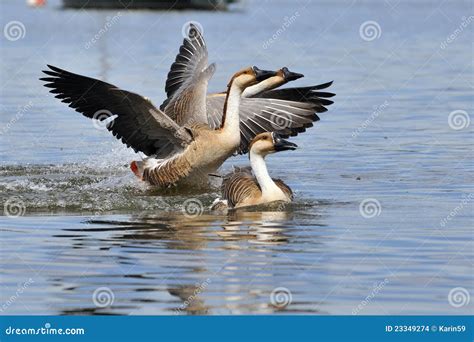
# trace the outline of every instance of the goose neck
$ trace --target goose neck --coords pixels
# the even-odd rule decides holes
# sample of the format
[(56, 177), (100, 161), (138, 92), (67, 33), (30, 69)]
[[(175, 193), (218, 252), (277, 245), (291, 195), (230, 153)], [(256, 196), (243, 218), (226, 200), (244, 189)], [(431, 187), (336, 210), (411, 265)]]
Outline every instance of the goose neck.
[(260, 154), (250, 151), (250, 163), (255, 176), (259, 185), (261, 189), (263, 198), (268, 198), (276, 196), (280, 196), (283, 194), (281, 190), (275, 183), (272, 179), (268, 172), (266, 164), (264, 158)]
[(278, 87), (284, 83), (284, 80), (281, 80), (280, 77), (271, 77), (258, 83), (245, 89), (242, 94), (242, 97), (251, 97), (261, 93), (261, 92), (274, 89), (274, 88)]
[(239, 112), (240, 100), (243, 90), (240, 86), (236, 85), (233, 81), (230, 86), (227, 95), (225, 109), (225, 114), (224, 112), (225, 119), (224, 123), (223, 130), (227, 132), (233, 132), (240, 135), (240, 131), (239, 124), (240, 123), (239, 116)]

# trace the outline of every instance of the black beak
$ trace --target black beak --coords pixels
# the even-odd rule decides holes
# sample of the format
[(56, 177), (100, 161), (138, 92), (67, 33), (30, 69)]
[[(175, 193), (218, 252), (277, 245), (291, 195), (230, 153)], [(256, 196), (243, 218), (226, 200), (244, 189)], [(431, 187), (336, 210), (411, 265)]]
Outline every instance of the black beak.
[(270, 77), (275, 76), (276, 76), (277, 73), (275, 71), (263, 70), (259, 69), (258, 67), (254, 66), (253, 69), (255, 73), (257, 81), (259, 82), (264, 80)]
[(274, 147), (275, 151), (278, 152), (288, 150), (294, 150), (298, 147), (297, 145), (282, 138), (277, 133), (273, 133)]
[(286, 81), (292, 81), (298, 79), (302, 77), (304, 77), (304, 75), (302, 74), (289, 71), (290, 70), (286, 67), (284, 67), (283, 69), (282, 67), (283, 75)]

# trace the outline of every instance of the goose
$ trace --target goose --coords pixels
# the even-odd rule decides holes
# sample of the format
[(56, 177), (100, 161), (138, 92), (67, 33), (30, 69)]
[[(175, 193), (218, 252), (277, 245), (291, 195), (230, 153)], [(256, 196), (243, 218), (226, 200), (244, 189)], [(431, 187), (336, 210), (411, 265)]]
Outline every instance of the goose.
[(292, 190), (282, 180), (271, 178), (269, 174), (264, 160), (267, 155), (277, 152), (296, 149), (297, 145), (284, 139), (277, 133), (264, 132), (257, 135), (251, 142), (249, 148), (249, 156), (251, 168), (236, 168), (230, 173), (224, 176), (221, 188), (223, 199), (217, 198), (211, 207), (211, 210), (224, 210), (264, 204), (278, 201), (285, 202), (291, 202), (293, 198)]
[[(51, 88), (58, 98), (87, 117), (92, 118), (98, 112), (108, 111), (116, 116), (114, 124), (107, 127), (115, 136), (131, 146), (143, 151), (157, 150), (160, 154), (164, 148), (168, 150), (165, 158), (157, 159), (153, 158), (131, 162), (132, 171), (143, 180), (153, 185), (164, 188), (179, 184), (194, 185), (206, 185), (208, 174), (213, 172), (229, 157), (234, 153), (240, 139), (238, 127), (239, 120), (238, 111), (241, 94), (248, 87), (275, 75), (274, 71), (262, 70), (254, 66), (245, 68), (234, 74), (229, 82), (221, 128), (212, 129), (204, 123), (191, 120), (181, 126), (148, 100), (136, 94), (118, 88), (108, 83), (71, 73), (48, 64), (49, 70), (44, 71), (49, 77), (40, 79), (46, 82), (45, 86)], [(202, 70), (201, 79), (206, 80), (213, 71), (213, 64)], [(81, 92), (86, 87), (96, 90), (96, 92)], [(133, 132), (129, 131), (129, 126), (138, 128)]]
[[(49, 77), (40, 78), (57, 98), (88, 118), (104, 120), (104, 116), (114, 118), (106, 127), (114, 136), (136, 152), (140, 152), (148, 156), (145, 161), (131, 162), (132, 171), (141, 179), (145, 179), (154, 185), (167, 186), (185, 178), (192, 184), (192, 177), (198, 173), (197, 183), (200, 183), (208, 169), (201, 171), (189, 165), (189, 159), (181, 170), (175, 169), (175, 176), (162, 179), (150, 176), (149, 170), (154, 169), (158, 166), (168, 169), (175, 164), (179, 154), (194, 140), (194, 136), (207, 131), (206, 126), (211, 130), (221, 131), (227, 124), (227, 131), (233, 130), (232, 138), (228, 141), (234, 143), (234, 152), (246, 153), (251, 139), (258, 134), (265, 131), (276, 131), (285, 137), (297, 134), (312, 126), (319, 118), (316, 113), (327, 111), (326, 106), (333, 103), (329, 98), (335, 94), (318, 91), (328, 87), (332, 82), (316, 86), (299, 88), (275, 89), (273, 88), (292, 79), (292, 74), (280, 75), (280, 80), (274, 80), (263, 89), (257, 87), (250, 93), (251, 97), (242, 97), (238, 109), (238, 115), (233, 115), (226, 118), (226, 94), (207, 94), (207, 85), (215, 70), (215, 64), (208, 65), (208, 56), (206, 44), (201, 32), (192, 24), (167, 77), (165, 88), (167, 97), (158, 110), (149, 99), (100, 80), (80, 75), (49, 65), (49, 70), (42, 71)], [(226, 153), (214, 159), (215, 165), (210, 170), (221, 165), (225, 159)], [(207, 151), (212, 154), (214, 140), (208, 140)], [(265, 79), (276, 75), (267, 73)], [(282, 127), (274, 124), (282, 121)], [(202, 129), (197, 133), (196, 125)]]
[[(306, 128), (312, 127), (314, 122), (319, 120), (317, 113), (327, 112), (326, 107), (334, 103), (330, 98), (336, 94), (323, 91), (331, 85), (333, 81), (313, 86), (289, 88), (278, 88), (288, 82), (301, 78), (302, 74), (291, 72), (286, 67), (279, 70), (275, 76), (246, 89), (242, 95), (239, 108), (241, 142), (236, 152), (240, 154), (246, 154), (251, 140), (260, 133), (276, 131), (285, 138), (305, 132)], [(206, 68), (208, 61), (208, 52), (206, 43), (200, 30), (194, 25), (190, 23), (187, 37), (183, 41), (175, 60), (171, 67), (167, 77), (165, 90), (168, 98), (160, 105), (160, 109), (179, 124), (184, 124), (190, 121), (206, 122), (212, 129), (217, 129), (222, 126), (223, 110), (226, 96), (226, 92), (206, 94), (207, 84), (198, 88), (195, 81), (202, 69)]]
[(185, 128), (193, 140), (183, 151), (165, 159), (159, 159), (149, 158), (142, 162), (137, 160), (131, 164), (132, 171), (141, 179), (153, 185), (168, 187), (177, 183), (182, 178), (186, 178), (180, 183), (191, 185), (207, 185), (208, 175), (216, 171), (234, 152), (240, 141), (239, 128), (239, 106), (242, 93), (249, 86), (275, 75), (274, 71), (261, 70), (254, 66), (242, 70), (233, 75), (228, 85), (228, 89), (224, 106), (223, 123), (219, 129), (213, 129), (202, 123), (189, 123)]
[[(292, 80), (304, 77), (300, 73), (291, 72), (286, 66), (275, 72), (267, 71), (262, 71), (255, 67), (253, 68), (259, 72), (265, 74), (265, 76), (257, 79), (258, 83), (246, 87), (242, 87), (243, 92), (234, 94), (242, 99), (244, 97), (257, 95), (263, 91), (273, 89)], [(140, 161), (135, 161), (131, 163), (131, 169), (139, 179), (143, 180), (153, 185), (164, 185), (157, 181), (157, 175), (165, 166), (168, 161), (151, 158), (147, 158), (144, 162)], [(220, 136), (216, 135), (220, 139), (225, 139), (226, 146), (233, 142), (238, 146), (237, 140), (239, 139), (237, 126), (239, 118), (237, 114), (233, 114), (232, 117), (227, 118), (228, 125), (222, 125), (212, 129), (220, 130), (229, 129), (229, 134)], [(201, 177), (201, 184), (206, 178), (207, 173), (213, 173), (233, 152), (227, 151), (223, 156), (224, 160), (217, 159), (218, 165), (210, 163), (208, 167), (197, 168), (199, 174), (193, 174), (190, 178), (195, 180)], [(227, 99), (233, 91), (232, 85), (234, 77), (243, 72), (240, 72), (234, 75), (228, 86), (228, 91), (221, 93)], [(205, 140), (210, 145), (218, 148), (220, 143), (211, 137)], [(222, 109), (224, 112), (224, 116), (228, 115), (226, 110), (229, 108), (230, 101), (226, 100)], [(206, 131), (209, 128), (203, 124), (199, 129)], [(184, 123), (179, 118), (178, 122)], [(235, 108), (240, 108), (237, 104)]]

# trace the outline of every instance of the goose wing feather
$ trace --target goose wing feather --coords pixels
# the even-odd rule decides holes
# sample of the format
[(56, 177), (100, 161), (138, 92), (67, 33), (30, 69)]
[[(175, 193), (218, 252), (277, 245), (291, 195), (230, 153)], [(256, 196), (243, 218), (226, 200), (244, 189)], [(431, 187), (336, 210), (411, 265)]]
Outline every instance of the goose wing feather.
[(95, 79), (72, 73), (53, 66), (48, 65), (50, 70), (43, 71), (48, 77), (39, 79), (45, 82), (45, 87), (51, 88), (50, 92), (57, 98), (88, 118), (103, 120), (116, 115), (114, 120), (105, 127), (118, 139), (128, 146), (147, 155), (152, 155), (163, 158), (187, 145), (192, 139), (190, 134), (180, 127), (148, 100), (138, 94), (123, 90), (111, 84)]
[(206, 103), (207, 84), (209, 80), (213, 75), (215, 71), (215, 64), (208, 65), (208, 54), (207, 47), (201, 32), (195, 25), (190, 24), (188, 35), (184, 40), (168, 74), (165, 90), (167, 94), (167, 98), (160, 107), (166, 114), (181, 126), (192, 123), (203, 123), (207, 124)]
[[(277, 132), (284, 137), (294, 136), (312, 126), (314, 122), (319, 120), (317, 113), (328, 111), (325, 106), (334, 103), (326, 97), (331, 97), (335, 94), (324, 92), (318, 92), (317, 90), (327, 88), (332, 82), (311, 87), (299, 88), (290, 88), (264, 92), (256, 97), (248, 98), (242, 98), (239, 110), (241, 138), (241, 144), (239, 150), (240, 155), (248, 152), (248, 147), (252, 139), (258, 134), (264, 132)], [(222, 110), (225, 100), (225, 94), (211, 94), (207, 98), (207, 110), (209, 118), (209, 125), (213, 128), (220, 127), (222, 116)]]
[(259, 98), (269, 98), (292, 101), (310, 103), (314, 104), (316, 108), (318, 113), (327, 111), (326, 106), (333, 104), (333, 101), (328, 99), (336, 95), (334, 93), (323, 91), (319, 91), (325, 89), (331, 86), (333, 81), (313, 86), (303, 87), (297, 87), (277, 89), (269, 90), (255, 95), (254, 97)]

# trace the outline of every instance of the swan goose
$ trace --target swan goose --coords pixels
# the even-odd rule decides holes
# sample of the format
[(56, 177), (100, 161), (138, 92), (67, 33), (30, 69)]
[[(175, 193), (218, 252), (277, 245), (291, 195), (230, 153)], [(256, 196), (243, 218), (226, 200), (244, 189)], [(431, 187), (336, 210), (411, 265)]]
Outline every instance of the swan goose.
[(293, 194), (291, 190), (284, 182), (279, 179), (272, 179), (269, 174), (264, 159), (269, 154), (281, 151), (297, 149), (297, 145), (284, 139), (277, 133), (273, 133), (265, 132), (258, 135), (251, 142), (249, 148), (249, 156), (251, 168), (235, 168), (234, 171), (224, 176), (221, 188), (222, 194), (222, 199), (216, 199), (212, 205), (211, 210), (220, 210), (236, 208), (265, 204), (278, 201), (285, 202), (291, 202), (293, 198)]
[[(136, 152), (140, 152), (159, 159), (150, 158), (143, 163), (132, 163), (132, 169), (137, 172), (143, 171), (144, 164), (155, 166), (164, 160), (170, 161), (186, 148), (193, 140), (192, 131), (188, 126), (195, 124), (215, 129), (223, 128), (225, 121), (224, 109), (226, 94), (220, 93), (207, 95), (207, 84), (215, 70), (215, 64), (207, 65), (207, 48), (202, 35), (192, 24), (188, 36), (184, 41), (168, 75), (165, 89), (168, 97), (158, 109), (146, 98), (102, 81), (73, 73), (48, 65), (49, 70), (42, 71), (50, 77), (40, 78), (55, 96), (70, 107), (90, 118), (96, 118), (96, 114), (108, 113), (114, 117), (113, 123), (106, 126), (114, 136)], [(240, 153), (246, 152), (251, 139), (262, 131), (276, 130), (285, 136), (295, 135), (303, 131), (319, 118), (315, 113), (328, 110), (324, 107), (332, 103), (328, 98), (335, 94), (315, 91), (329, 87), (330, 83), (311, 87), (268, 90), (287, 82), (292, 79), (288, 74), (279, 75), (263, 88), (256, 87), (243, 97), (239, 107), (240, 125), (240, 143), (234, 147)], [(273, 124), (272, 117), (285, 119), (281, 129)], [(177, 171), (176, 179), (185, 178), (188, 170)], [(232, 125), (239, 135), (239, 121)], [(166, 163), (168, 168), (172, 163)], [(216, 165), (222, 162), (218, 160)]]
[(239, 127), (239, 106), (242, 93), (247, 87), (274, 75), (273, 71), (260, 70), (256, 67), (244, 69), (234, 74), (229, 83), (224, 107), (223, 122), (220, 128), (214, 130), (205, 124), (190, 122), (184, 127), (190, 134), (193, 141), (181, 152), (174, 155), (170, 158), (164, 159), (149, 158), (142, 162), (132, 162), (131, 168), (137, 176), (150, 184), (165, 187), (175, 184), (183, 178), (182, 184), (207, 185), (208, 175), (216, 171), (235, 151), (240, 142)]
[[(177, 184), (207, 185), (208, 174), (216, 171), (223, 162), (234, 153), (240, 141), (238, 112), (241, 95), (245, 88), (275, 75), (274, 71), (261, 70), (256, 67), (248, 67), (234, 74), (229, 82), (221, 128), (213, 129), (203, 122), (199, 122), (194, 118), (181, 125), (174, 121), (150, 102), (139, 95), (125, 91), (107, 83), (71, 73), (53, 66), (48, 67), (53, 71), (43, 71), (48, 75), (54, 77), (42, 78), (47, 87), (53, 88), (52, 92), (60, 95), (56, 96), (87, 117), (92, 119), (100, 106), (111, 113), (117, 116), (110, 128), (116, 137), (127, 143), (134, 142), (135, 146), (143, 146), (139, 143), (153, 143), (153, 145), (144, 145), (144, 149), (154, 147), (163, 148), (159, 145), (163, 140), (167, 146), (171, 145), (170, 154), (162, 159), (149, 158), (141, 162), (132, 162), (131, 168), (139, 177), (153, 185), (165, 188)], [(203, 70), (200, 78), (205, 81), (214, 71), (214, 66), (210, 65)], [(84, 94), (80, 92), (86, 84), (102, 93)], [(136, 127), (138, 122), (138, 129), (131, 134), (128, 130), (129, 127)], [(132, 140), (140, 138), (144, 135), (149, 140)], [(146, 113), (151, 116), (152, 120), (143, 115)], [(75, 91), (77, 84), (79, 91)], [(99, 95), (108, 95), (104, 98)]]
[[(263, 132), (277, 132), (284, 137), (294, 136), (312, 126), (314, 122), (320, 120), (317, 114), (327, 111), (326, 107), (333, 103), (329, 98), (334, 97), (334, 93), (322, 91), (330, 86), (332, 82), (306, 87), (284, 88), (277, 88), (290, 81), (295, 80), (304, 75), (291, 72), (286, 68), (282, 68), (275, 76), (246, 89), (243, 93), (239, 108), (241, 142), (237, 151), (240, 155), (247, 153), (249, 144), (256, 135)], [(183, 124), (188, 120), (206, 121), (211, 128), (219, 128), (222, 124), (222, 115), (226, 93), (224, 92), (207, 94), (203, 97), (204, 88), (200, 88), (199, 105), (189, 109), (190, 98), (196, 97), (196, 87), (188, 87), (196, 77), (196, 72), (206, 67), (208, 60), (208, 54), (207, 47), (202, 34), (195, 25), (191, 24), (188, 33), (188, 38), (185, 38), (177, 56), (169, 71), (165, 89), (168, 97), (159, 108), (179, 124)], [(190, 111), (189, 115), (183, 116), (182, 113)]]

